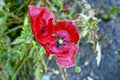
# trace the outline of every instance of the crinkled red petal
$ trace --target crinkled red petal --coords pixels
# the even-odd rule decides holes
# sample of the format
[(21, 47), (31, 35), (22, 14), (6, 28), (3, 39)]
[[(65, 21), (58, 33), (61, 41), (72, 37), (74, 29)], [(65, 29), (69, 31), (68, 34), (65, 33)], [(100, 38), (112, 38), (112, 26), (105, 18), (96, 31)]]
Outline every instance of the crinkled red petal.
[(77, 42), (79, 39), (79, 35), (78, 30), (75, 24), (71, 21), (64, 21), (62, 22), (58, 22), (56, 25), (55, 31), (56, 31), (57, 36), (61, 37), (65, 37), (65, 40), (68, 41), (73, 42)]
[(47, 44), (46, 49), (51, 53), (56, 55), (59, 54), (63, 54), (68, 52), (69, 50), (68, 46), (66, 46), (67, 42), (66, 44), (62, 46), (61, 44), (61, 46), (57, 46), (57, 42), (56, 44), (57, 38), (52, 42), (51, 40), (51, 44)]
[(74, 44), (75, 43), (71, 43), (67, 45), (69, 48), (69, 52), (68, 52), (64, 54), (58, 54), (57, 57), (56, 61), (59, 66), (65, 68), (71, 67), (74, 66), (74, 58), (78, 51), (78, 47), (79, 49), (78, 45)]
[[(46, 44), (40, 43), (44, 48), (46, 51), (46, 56), (49, 57), (51, 53), (49, 49), (48, 48), (49, 45), (53, 44), (55, 39), (57, 39), (53, 36), (48, 36), (50, 37), (45, 38), (45, 40), (47, 43)], [(38, 40), (38, 42), (39, 42), (39, 41)]]
[(49, 21), (48, 26), (45, 27), (45, 29), (46, 29), (44, 33), (38, 34), (35, 36), (35, 39), (40, 43), (44, 44), (48, 42), (48, 43), (54, 38), (51, 38), (53, 33), (55, 32), (55, 30), (54, 32), (55, 28), (53, 24), (50, 22), (53, 20)]
[(33, 34), (35, 35), (37, 31), (36, 32), (36, 28), (35, 24), (37, 20), (37, 16), (38, 17), (40, 13), (43, 9), (40, 8), (35, 6), (29, 5), (28, 8), (29, 12), (30, 20), (32, 31)]
[(32, 31), (32, 32), (34, 35), (36, 40), (40, 42), (41, 43), (46, 43), (46, 41), (45, 41), (47, 37), (52, 35), (53, 34), (55, 29), (54, 28), (54, 15), (51, 13), (50, 12), (47, 8), (42, 8), (44, 7), (40, 8), (35, 6), (29, 5), (28, 8), (29, 10), (30, 20)]
[[(40, 13), (36, 19), (37, 21), (35, 22), (35, 26), (36, 26), (36, 31), (38, 34), (42, 34), (43, 36), (50, 34), (49, 32), (51, 32), (51, 30), (52, 30), (52, 34), (54, 30), (54, 15), (52, 13), (49, 12), (49, 10), (47, 8), (42, 8), (41, 12)], [(47, 30), (47, 32), (45, 32), (45, 30)], [(43, 32), (43, 29), (44, 29), (44, 32)], [(51, 29), (52, 28), (52, 29)], [(45, 32), (45, 33), (44, 33)]]

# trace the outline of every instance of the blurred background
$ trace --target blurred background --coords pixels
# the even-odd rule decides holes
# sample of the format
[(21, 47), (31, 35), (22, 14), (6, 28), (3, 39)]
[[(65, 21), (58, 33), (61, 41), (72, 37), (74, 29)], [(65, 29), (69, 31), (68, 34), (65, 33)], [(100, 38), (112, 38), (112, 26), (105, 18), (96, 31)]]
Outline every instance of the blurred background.
[(34, 37), (31, 32), (30, 23), (28, 13), (28, 5), (33, 5), (41, 7), (47, 7), (53, 13), (54, 13), (56, 20), (56, 22), (62, 20), (71, 20), (76, 23), (77, 27), (78, 27), (81, 38), (79, 45), (80, 48), (75, 60), (75, 65), (81, 69), (76, 71), (76, 67), (67, 68), (67, 72), (68, 78), (70, 80), (120, 80), (120, 0), (0, 0), (0, 80), (62, 80), (59, 69), (55, 61), (55, 57), (54, 56), (50, 57), (49, 58), (45, 57), (45, 53), (44, 49), (40, 46), (40, 44), (35, 41)]

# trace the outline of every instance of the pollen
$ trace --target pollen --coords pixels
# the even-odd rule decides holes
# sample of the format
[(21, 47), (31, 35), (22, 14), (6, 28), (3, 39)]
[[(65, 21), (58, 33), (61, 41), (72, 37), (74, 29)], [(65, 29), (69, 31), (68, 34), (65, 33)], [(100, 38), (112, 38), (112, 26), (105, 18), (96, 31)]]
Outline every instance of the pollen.
[(62, 39), (59, 39), (58, 42), (60, 45), (64, 42), (63, 41)]

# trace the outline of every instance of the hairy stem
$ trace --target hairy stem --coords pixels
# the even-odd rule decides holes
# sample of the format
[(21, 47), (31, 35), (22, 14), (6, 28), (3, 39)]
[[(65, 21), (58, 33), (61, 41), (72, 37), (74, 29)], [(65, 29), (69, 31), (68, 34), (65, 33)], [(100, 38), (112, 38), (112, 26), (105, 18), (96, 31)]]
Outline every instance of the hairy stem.
[(18, 73), (22, 67), (29, 58), (31, 56), (27, 56), (18, 68), (13, 77), (12, 76), (12, 80), (15, 80), (15, 78)]
[(64, 68), (59, 67), (61, 74), (63, 80), (68, 80), (66, 69)]

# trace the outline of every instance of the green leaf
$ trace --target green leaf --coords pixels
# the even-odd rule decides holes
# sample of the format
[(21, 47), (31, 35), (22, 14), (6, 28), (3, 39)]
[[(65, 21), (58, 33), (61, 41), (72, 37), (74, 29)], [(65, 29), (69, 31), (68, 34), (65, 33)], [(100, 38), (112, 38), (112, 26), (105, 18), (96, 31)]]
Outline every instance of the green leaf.
[(27, 26), (29, 25), (28, 21), (29, 23), (29, 18), (27, 17), (25, 17), (24, 22), (24, 28), (23, 29)]
[(118, 54), (120, 55), (120, 50), (118, 50)]
[(102, 13), (101, 16), (102, 19), (107, 21), (111, 20), (109, 19), (111, 18), (109, 13)]
[(90, 18), (85, 24), (85, 26), (91, 29), (95, 29), (97, 26), (97, 24), (102, 20), (98, 19)]
[(8, 71), (11, 76), (12, 77), (13, 77), (15, 73), (14, 74), (14, 70), (10, 62), (7, 62), (6, 65), (6, 67)]
[(37, 46), (33, 46), (30, 50), (29, 55), (30, 53), (30, 57), (32, 57), (34, 53), (36, 53), (38, 49), (37, 50)]
[(85, 37), (88, 33), (90, 30), (88, 28), (84, 28), (84, 29), (81, 33), (81, 37)]
[(5, 51), (6, 49), (5, 50), (5, 45), (3, 41), (0, 41), (0, 50)]
[(4, 17), (5, 15), (3, 11), (0, 11), (0, 18)]
[(43, 63), (39, 63), (37, 62), (35, 66), (36, 66), (34, 74), (37, 80), (41, 80), (41, 79), (43, 76), (46, 70), (46, 68), (44, 64)]
[(120, 57), (118, 60), (118, 63), (120, 63)]
[(52, 0), (55, 5), (59, 6), (60, 10), (63, 8), (62, 3), (62, 1), (60, 0)]
[(14, 61), (20, 56), (18, 55), (20, 54), (16, 53), (12, 55), (11, 56), (10, 60), (13, 61)]
[(41, 56), (45, 53), (45, 50), (42, 46), (39, 51)]
[(22, 38), (23, 39), (27, 42), (30, 42), (28, 41), (32, 40), (33, 36), (29, 25), (29, 20), (28, 15), (26, 18), (25, 16), (24, 23), (21, 34), (22, 35), (18, 38), (21, 39)]
[(21, 61), (24, 57), (26, 53), (27, 48), (25, 47), (28, 47), (24, 44), (21, 44), (21, 50), (20, 59)]
[(118, 8), (114, 6), (110, 6), (109, 9), (111, 13), (116, 14), (120, 11), (119, 10)]
[(92, 29), (96, 28), (98, 23), (102, 20), (99, 19), (98, 20), (94, 20), (91, 24)]

